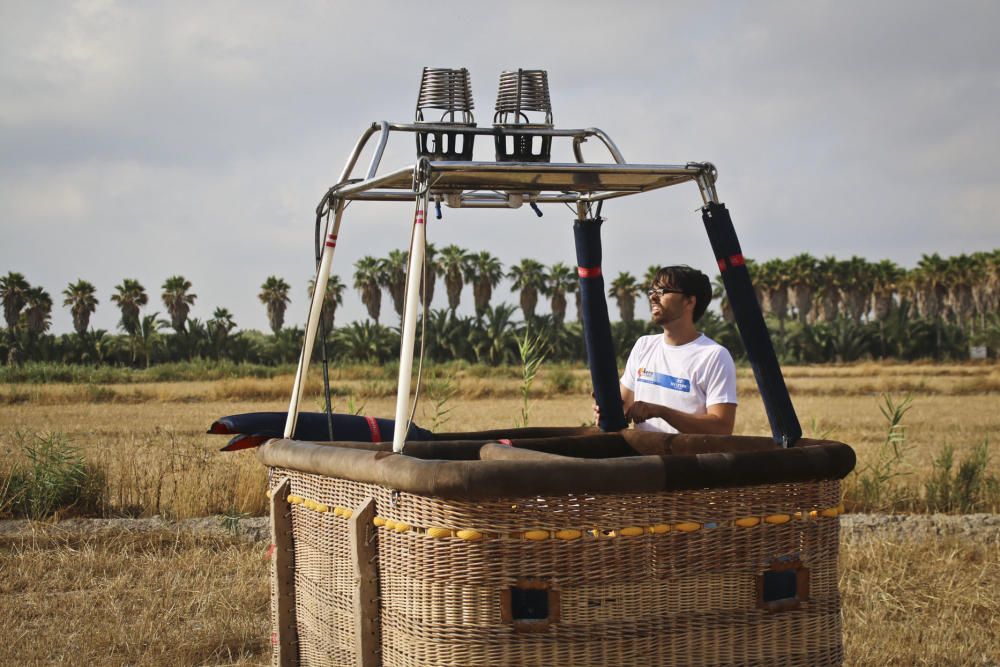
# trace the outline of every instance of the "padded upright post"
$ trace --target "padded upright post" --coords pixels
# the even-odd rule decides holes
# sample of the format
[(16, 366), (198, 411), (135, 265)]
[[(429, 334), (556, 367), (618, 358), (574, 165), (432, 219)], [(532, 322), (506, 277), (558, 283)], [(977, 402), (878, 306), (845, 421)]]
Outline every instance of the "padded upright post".
[(760, 306), (755, 294), (730, 215), (724, 204), (712, 202), (703, 207), (703, 221), (716, 257), (728, 298), (762, 398), (775, 442), (786, 447), (791, 446), (801, 438), (802, 432), (781, 371)]
[(600, 409), (599, 427), (603, 431), (618, 431), (627, 427), (621, 396), (613, 341), (601, 267), (602, 249), (600, 233), (601, 218), (575, 220), (574, 230), (581, 295), (582, 316), (585, 342), (596, 402)]

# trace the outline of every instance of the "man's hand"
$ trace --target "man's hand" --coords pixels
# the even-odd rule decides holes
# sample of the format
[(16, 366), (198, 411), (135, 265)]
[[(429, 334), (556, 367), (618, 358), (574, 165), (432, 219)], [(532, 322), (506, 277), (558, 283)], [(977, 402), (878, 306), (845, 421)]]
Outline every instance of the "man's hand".
[(634, 401), (625, 415), (629, 420), (636, 424), (641, 423), (649, 419), (660, 416), (662, 410), (662, 406), (642, 401)]

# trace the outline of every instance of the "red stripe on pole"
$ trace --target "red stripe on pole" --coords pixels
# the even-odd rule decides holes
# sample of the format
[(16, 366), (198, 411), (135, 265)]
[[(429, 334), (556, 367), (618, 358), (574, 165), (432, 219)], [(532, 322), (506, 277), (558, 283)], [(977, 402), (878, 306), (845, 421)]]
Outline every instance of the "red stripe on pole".
[(737, 254), (730, 256), (729, 261), (730, 265), (734, 267), (741, 266), (745, 266), (745, 260), (742, 254)]
[(725, 271), (727, 267), (725, 259), (718, 259), (717, 261), (720, 272), (724, 272)]
[(584, 278), (589, 278), (598, 277), (602, 275), (601, 266), (595, 267), (578, 267), (578, 273), (579, 277)]
[(370, 430), (372, 440), (370, 442), (382, 442), (382, 438), (379, 426), (375, 418), (368, 416), (364, 416), (367, 422)]
[(415, 224), (424, 224), (425, 220), (425, 214), (423, 210), (418, 210), (415, 216)]

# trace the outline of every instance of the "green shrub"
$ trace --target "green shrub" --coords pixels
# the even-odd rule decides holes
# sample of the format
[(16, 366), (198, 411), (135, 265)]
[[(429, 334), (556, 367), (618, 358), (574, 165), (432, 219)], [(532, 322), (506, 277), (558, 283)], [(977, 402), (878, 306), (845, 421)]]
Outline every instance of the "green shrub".
[(559, 394), (570, 394), (576, 392), (579, 384), (577, 379), (571, 371), (564, 367), (560, 366), (553, 369), (549, 374), (548, 380), (553, 392)]
[(23, 433), (14, 433), (14, 462), (0, 481), (0, 513), (39, 520), (48, 517), (58, 511), (72, 510), (84, 514), (99, 513), (102, 508), (104, 477), (100, 472), (86, 462), (62, 433)]
[(451, 418), (450, 414), (454, 406), (450, 403), (458, 391), (458, 385), (454, 378), (430, 379), (426, 384), (426, 395), (432, 404), (433, 410), (432, 418), (429, 428), (432, 432), (445, 425)]
[(984, 440), (981, 444), (974, 448), (970, 454), (959, 463), (958, 469), (953, 472), (954, 464), (954, 447), (949, 444), (944, 445), (933, 463), (933, 474), (925, 485), (925, 500), (928, 511), (969, 513), (971, 512), (995, 510), (1000, 506), (1000, 480), (986, 472), (989, 461), (988, 442)]
[(887, 422), (886, 435), (873, 461), (857, 468), (846, 492), (846, 499), (854, 511), (882, 511), (892, 509), (902, 500), (903, 491), (897, 480), (908, 473), (900, 470), (907, 448), (905, 427), (902, 423), (903, 418), (912, 406), (912, 397), (908, 396), (898, 403), (888, 394), (883, 394), (880, 409)]

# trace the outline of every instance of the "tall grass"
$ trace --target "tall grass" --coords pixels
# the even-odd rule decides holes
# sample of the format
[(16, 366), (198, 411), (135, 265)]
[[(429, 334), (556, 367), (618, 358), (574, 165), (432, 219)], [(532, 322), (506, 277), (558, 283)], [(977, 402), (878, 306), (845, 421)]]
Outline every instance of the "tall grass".
[(949, 444), (944, 445), (935, 460), (933, 473), (925, 485), (925, 498), (928, 509), (932, 511), (966, 513), (976, 512), (996, 509), (1000, 495), (1000, 479), (987, 473), (989, 458), (988, 440), (984, 440), (959, 462), (957, 469), (953, 471), (955, 460), (954, 447)]
[(528, 427), (530, 419), (530, 402), (529, 398), (531, 387), (546, 356), (547, 344), (541, 336), (531, 335), (529, 330), (525, 329), (523, 337), (518, 340), (518, 350), (522, 365), (522, 372), (520, 388), (521, 401), (520, 418), (515, 421), (515, 427)]
[(988, 438), (976, 446), (955, 466), (955, 446), (945, 442), (932, 461), (929, 475), (925, 475), (923, 483), (908, 481), (913, 472), (909, 467), (907, 459), (912, 449), (907, 443), (906, 429), (902, 420), (913, 406), (912, 397), (908, 396), (900, 401), (883, 394), (880, 410), (886, 422), (885, 438), (871, 459), (857, 467), (845, 485), (845, 502), (851, 511), (862, 512), (906, 511), (959, 513), (1000, 511), (1000, 479), (989, 472), (990, 455)]
[(7, 470), (0, 474), (0, 515), (38, 519), (46, 518), (57, 512), (90, 515), (102, 513), (104, 504), (103, 499), (104, 473), (98, 467), (86, 461), (61, 433), (26, 433), (18, 431), (14, 435), (12, 445), (6, 448)]

